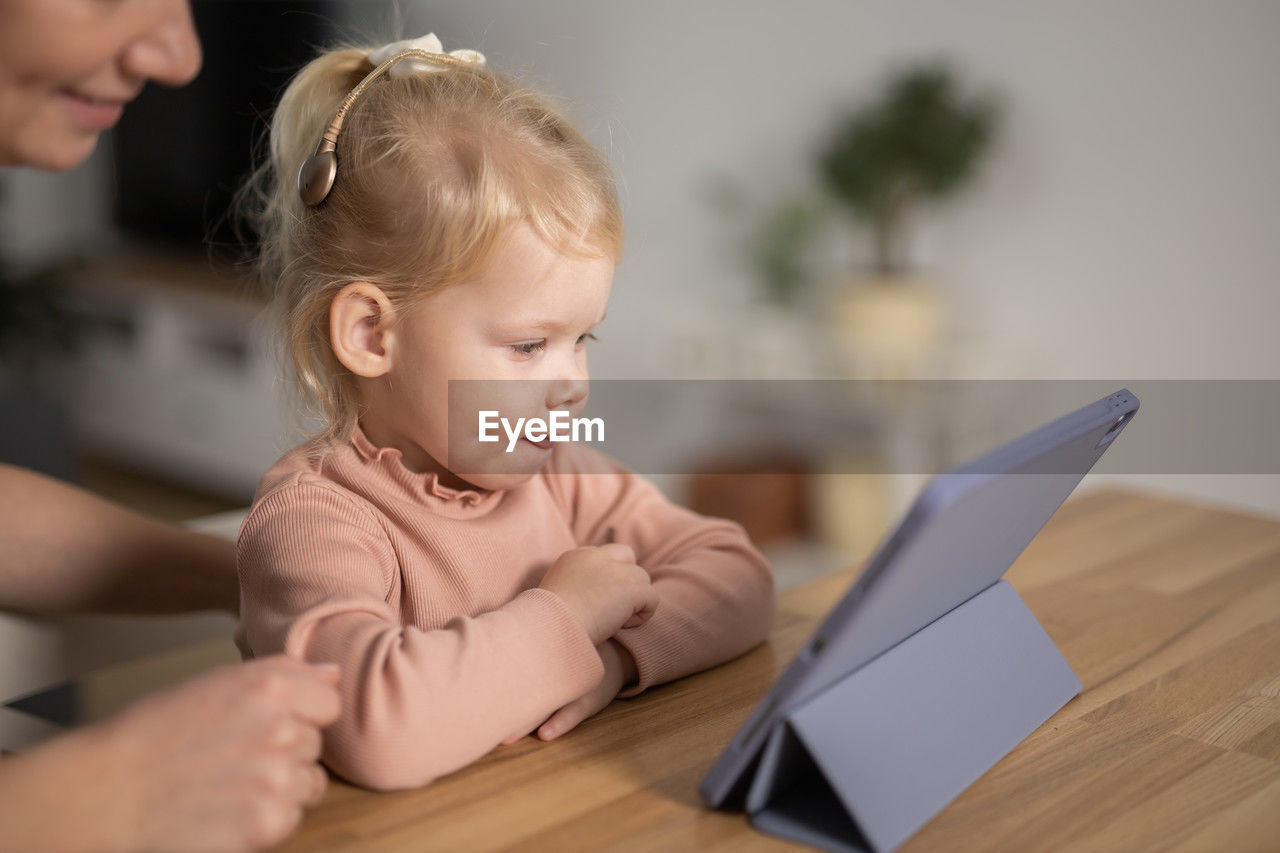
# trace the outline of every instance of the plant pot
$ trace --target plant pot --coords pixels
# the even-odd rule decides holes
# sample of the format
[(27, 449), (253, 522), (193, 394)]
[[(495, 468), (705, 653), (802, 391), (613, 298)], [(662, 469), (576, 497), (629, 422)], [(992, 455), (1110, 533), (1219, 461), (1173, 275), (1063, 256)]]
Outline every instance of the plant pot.
[(874, 470), (879, 466), (846, 457), (835, 457), (826, 460), (825, 471), (810, 478), (813, 527), (817, 539), (836, 554), (844, 565), (856, 565), (867, 558), (883, 536), (890, 520), (890, 502), (891, 478), (881, 473), (845, 473), (850, 471)]
[(829, 314), (832, 337), (844, 372), (853, 378), (898, 380), (922, 378), (941, 343), (944, 323), (944, 307), (939, 292), (920, 280), (908, 277), (872, 277), (851, 280), (838, 290)]

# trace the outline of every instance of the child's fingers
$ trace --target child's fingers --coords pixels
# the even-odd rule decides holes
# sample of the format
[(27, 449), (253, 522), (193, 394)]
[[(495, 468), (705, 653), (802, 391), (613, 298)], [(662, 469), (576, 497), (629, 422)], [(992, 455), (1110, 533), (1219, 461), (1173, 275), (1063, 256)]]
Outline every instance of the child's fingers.
[(624, 627), (635, 627), (647, 621), (653, 614), (659, 602), (659, 597), (658, 592), (649, 586), (640, 607), (632, 615)]
[(537, 733), (539, 738), (545, 741), (549, 741), (566, 733), (583, 721), (591, 712), (585, 697), (564, 706), (556, 712), (539, 728)]
[(510, 735), (501, 741), (501, 746), (509, 746), (519, 741), (524, 737), (524, 733), (517, 733)]

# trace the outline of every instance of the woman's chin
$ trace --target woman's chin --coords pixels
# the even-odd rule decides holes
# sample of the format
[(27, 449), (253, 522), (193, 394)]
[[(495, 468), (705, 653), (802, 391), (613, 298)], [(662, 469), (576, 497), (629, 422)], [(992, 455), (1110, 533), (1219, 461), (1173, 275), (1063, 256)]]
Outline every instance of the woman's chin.
[(58, 172), (71, 170), (85, 162), (93, 152), (98, 142), (99, 133), (73, 133), (65, 132), (48, 134), (39, 145), (21, 145), (18, 149), (16, 158), (17, 164), (41, 170)]

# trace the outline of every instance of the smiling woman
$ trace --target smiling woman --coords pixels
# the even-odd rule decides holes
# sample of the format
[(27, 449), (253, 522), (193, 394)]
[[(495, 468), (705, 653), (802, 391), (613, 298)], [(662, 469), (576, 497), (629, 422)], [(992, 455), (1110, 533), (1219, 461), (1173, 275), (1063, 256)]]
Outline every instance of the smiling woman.
[(116, 123), (128, 102), (135, 98), (148, 80), (167, 85), (180, 85), (192, 80), (200, 67), (201, 54), (186, 0), (0, 0), (0, 131), (0, 166), (22, 165), (61, 171), (78, 165), (94, 150), (99, 134)]
[[(327, 780), (317, 763), (322, 729), (338, 714), (337, 673), (278, 658), (211, 672), (138, 702), (109, 719), (0, 760), (0, 825), (5, 849), (255, 849), (279, 842), (300, 820), (303, 807), (322, 796)], [(185, 0), (0, 0), (0, 165), (66, 170), (88, 158), (101, 132), (112, 125), (148, 80), (177, 86), (195, 77), (202, 58)], [(0, 464), (0, 609), (42, 615), (70, 612), (175, 612), (236, 607), (237, 591), (232, 544), (142, 517), (65, 484)]]

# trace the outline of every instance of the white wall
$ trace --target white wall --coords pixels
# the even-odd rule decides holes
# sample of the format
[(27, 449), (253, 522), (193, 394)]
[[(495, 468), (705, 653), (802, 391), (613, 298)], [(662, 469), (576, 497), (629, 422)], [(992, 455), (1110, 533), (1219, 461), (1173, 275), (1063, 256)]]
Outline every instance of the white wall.
[[(1015, 364), (990, 366), (974, 377), (1110, 378), (1136, 385), (1141, 378), (1280, 378), (1280, 160), (1280, 68), (1273, 48), (1280, 36), (1280, 4), (1264, 2), (947, 2), (682, 2), (534, 4), (510, 1), (412, 5), (408, 35), (435, 29), (449, 47), (478, 47), (500, 68), (527, 68), (554, 91), (569, 96), (594, 140), (613, 155), (623, 186), (630, 240), (594, 366), (596, 376), (670, 375), (665, 332), (702, 305), (705, 325), (716, 327), (723, 303), (746, 300), (751, 289), (725, 257), (722, 225), (700, 200), (695, 187), (711, 173), (728, 173), (764, 192), (794, 181), (837, 109), (872, 92), (886, 70), (916, 58), (949, 57), (975, 86), (998, 88), (1007, 109), (1003, 135), (971, 193), (919, 222), (915, 249), (930, 275), (948, 293), (956, 323), (999, 349), (1028, 353)], [(1280, 476), (1130, 476), (1151, 487), (1280, 511)]]
[(630, 239), (609, 322), (611, 336), (631, 343), (611, 367), (641, 371), (660, 365), (649, 324), (692, 298), (738, 298), (744, 285), (725, 263), (718, 222), (696, 197), (693, 185), (713, 171), (727, 172), (766, 187), (798, 171), (837, 107), (870, 92), (888, 67), (916, 57), (949, 56), (975, 84), (999, 88), (1008, 106), (1004, 135), (980, 182), (956, 205), (928, 218), (919, 235), (919, 256), (950, 293), (961, 318), (998, 336), (1036, 339), (1045, 350), (1043, 373), (1060, 377), (1274, 377), (1280, 360), (1273, 323), (1280, 309), (1280, 163), (1280, 71), (1273, 49), (1280, 32), (1280, 5), (1264, 2), (946, 2), (733, 2), (563, 3), (473, 2), (412, 4), (410, 33), (435, 28), (447, 44), (482, 48), (500, 69), (530, 67), (535, 77), (571, 99), (595, 140), (613, 153), (624, 185)]

